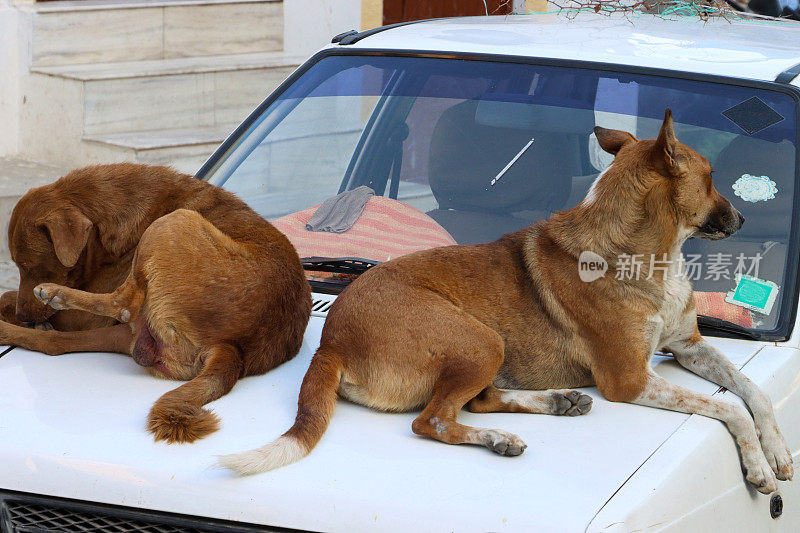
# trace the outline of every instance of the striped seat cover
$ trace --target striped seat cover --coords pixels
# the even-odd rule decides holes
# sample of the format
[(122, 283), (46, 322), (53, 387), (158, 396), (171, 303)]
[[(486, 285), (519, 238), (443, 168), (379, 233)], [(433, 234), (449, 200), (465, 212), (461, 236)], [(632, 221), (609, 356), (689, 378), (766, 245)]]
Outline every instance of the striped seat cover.
[(381, 262), (417, 251), (436, 247), (457, 244), (448, 232), (426, 214), (402, 202), (382, 196), (373, 196), (368, 201), (361, 215), (353, 227), (342, 233), (314, 232), (306, 230), (305, 225), (319, 206), (318, 204), (302, 211), (290, 214), (273, 221), (273, 225), (287, 236), (297, 250), (300, 257), (320, 256), (325, 257), (357, 257)]
[(722, 292), (704, 292), (696, 291), (694, 294), (696, 306), (696, 311), (698, 315), (704, 315), (722, 319), (744, 327), (752, 327), (753, 323), (752, 314), (746, 309), (732, 304), (725, 301), (726, 293)]

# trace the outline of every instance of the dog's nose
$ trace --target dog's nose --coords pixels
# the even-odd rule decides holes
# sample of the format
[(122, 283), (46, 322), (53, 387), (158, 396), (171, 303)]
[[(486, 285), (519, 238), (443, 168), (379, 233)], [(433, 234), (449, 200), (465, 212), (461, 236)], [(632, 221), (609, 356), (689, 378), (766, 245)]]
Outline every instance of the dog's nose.
[(745, 218), (737, 209), (737, 213), (739, 222), (737, 230), (741, 228), (743, 225), (745, 221)]

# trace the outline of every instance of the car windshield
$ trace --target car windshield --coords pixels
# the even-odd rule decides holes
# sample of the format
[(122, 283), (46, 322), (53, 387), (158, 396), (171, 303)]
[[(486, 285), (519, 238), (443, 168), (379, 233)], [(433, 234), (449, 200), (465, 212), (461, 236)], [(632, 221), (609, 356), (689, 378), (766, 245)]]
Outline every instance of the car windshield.
[[(748, 220), (740, 232), (723, 241), (691, 239), (684, 245), (685, 270), (694, 283), (698, 312), (755, 331), (776, 331), (791, 319), (796, 256), (791, 233), (796, 179), (796, 100), (791, 94), (765, 88), (680, 78), (551, 65), (453, 58), (366, 55), (323, 55), (289, 84), (231, 143), (205, 174), (205, 179), (235, 193), (287, 235), (303, 257), (355, 257), (381, 262), (425, 247), (488, 242), (579, 204), (596, 178), (614, 159), (600, 148), (592, 131), (595, 125), (628, 131), (639, 138), (656, 138), (667, 106), (672, 110), (677, 138), (711, 160), (716, 187)], [(634, 276), (638, 263), (649, 258), (620, 259), (615, 276)], [(330, 281), (355, 275), (315, 271), (309, 276)], [(343, 193), (347, 194), (317, 210), (318, 204)], [(620, 271), (627, 261), (630, 271)]]

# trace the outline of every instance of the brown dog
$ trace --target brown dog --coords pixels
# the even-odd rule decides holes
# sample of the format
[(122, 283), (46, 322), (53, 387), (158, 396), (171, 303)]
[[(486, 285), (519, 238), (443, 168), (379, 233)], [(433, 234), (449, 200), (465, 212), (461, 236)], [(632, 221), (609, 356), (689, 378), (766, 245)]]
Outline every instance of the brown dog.
[(7, 315), (13, 301), (18, 321), (30, 324), (49, 320), (58, 330), (40, 331), (0, 322), (0, 342), (52, 354), (80, 351), (108, 351), (128, 353), (154, 376), (191, 381), (159, 398), (149, 413), (147, 428), (159, 440), (189, 443), (218, 429), (217, 415), (200, 407), (228, 393), (240, 377), (264, 373), (294, 356), (299, 350), (311, 307), (310, 290), (296, 251), (285, 236), (229, 192), (166, 168), (129, 164), (115, 164), (78, 169), (50, 185), (28, 191), (13, 211), (9, 228), (10, 252), (22, 275), (19, 292), (3, 295)]
[[(712, 239), (724, 238), (738, 230), (744, 219), (713, 187), (709, 161), (675, 138), (669, 109), (657, 140), (640, 140), (625, 132), (598, 128), (594, 131), (603, 150), (616, 155), (614, 163), (600, 176), (581, 205), (486, 245), (444, 247), (410, 254), (368, 270), (341, 294), (330, 310), (319, 347), (302, 384), (296, 422), (290, 430), (274, 442), (257, 450), (220, 458), (221, 464), (244, 475), (276, 468), (305, 456), (316, 445), (328, 424), (338, 394), (354, 402), (383, 410), (403, 411), (425, 406), (412, 425), (413, 432), (452, 444), (481, 444), (502, 455), (520, 455), (526, 446), (517, 436), (496, 429), (479, 429), (461, 425), (455, 420), (462, 405), (475, 412), (518, 412), (573, 415), (588, 412), (591, 399), (574, 391), (540, 389), (597, 386), (606, 399), (710, 416), (725, 422), (739, 444), (748, 479), (762, 493), (776, 490), (776, 479), (792, 478), (792, 460), (776, 424), (769, 399), (698, 333), (691, 283), (675, 271), (683, 241), (691, 235)], [(638, 279), (616, 279), (612, 274), (588, 283), (579, 278), (578, 258), (583, 251), (592, 251), (614, 266), (620, 254), (667, 254), (673, 266), (670, 272), (644, 272)], [(653, 372), (648, 361), (658, 347), (671, 352), (682, 366), (742, 396), (752, 411), (754, 420), (744, 407), (671, 385)]]

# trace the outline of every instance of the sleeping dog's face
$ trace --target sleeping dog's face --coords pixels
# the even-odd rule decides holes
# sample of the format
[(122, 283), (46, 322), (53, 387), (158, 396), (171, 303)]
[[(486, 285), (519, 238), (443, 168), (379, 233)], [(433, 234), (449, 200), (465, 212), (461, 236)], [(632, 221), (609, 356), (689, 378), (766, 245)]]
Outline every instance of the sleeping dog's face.
[(11, 256), (19, 269), (20, 277), (16, 313), (18, 320), (29, 325), (45, 322), (57, 311), (34, 298), (33, 288), (43, 282), (65, 284), (87, 244), (92, 224), (81, 212), (49, 194), (49, 187), (33, 189), (23, 196), (13, 210), (9, 224), (8, 239)]
[(594, 131), (601, 146), (610, 153), (615, 154), (637, 151), (636, 158), (616, 158), (646, 162), (634, 174), (644, 177), (643, 182), (648, 190), (645, 208), (651, 218), (656, 219), (668, 213), (672, 222), (688, 235), (713, 240), (729, 237), (741, 228), (745, 218), (713, 187), (712, 168), (707, 159), (691, 148), (679, 142), (675, 137), (671, 112), (668, 108), (657, 140), (639, 140), (627, 132), (596, 127)]

